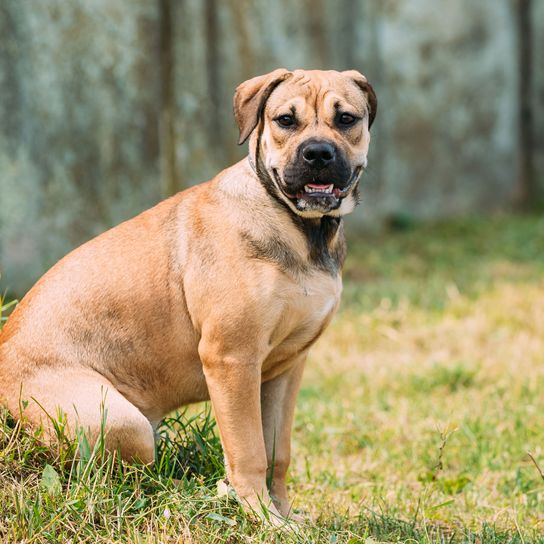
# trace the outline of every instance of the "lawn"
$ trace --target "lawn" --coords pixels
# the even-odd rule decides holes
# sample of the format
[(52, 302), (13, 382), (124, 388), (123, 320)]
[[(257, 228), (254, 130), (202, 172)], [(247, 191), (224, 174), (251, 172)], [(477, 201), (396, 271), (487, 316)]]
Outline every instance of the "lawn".
[(362, 234), (350, 241), (342, 309), (311, 353), (297, 407), (290, 486), (296, 508), (307, 516), (307, 524), (273, 530), (244, 515), (231, 496), (218, 494), (217, 483), (223, 474), (221, 450), (208, 408), (201, 405), (166, 422), (162, 430), (165, 440), (159, 444), (157, 465), (152, 468), (123, 465), (116, 459), (84, 450), (80, 460), (71, 462), (67, 448), (47, 449), (0, 411), (0, 538), (1, 542), (173, 542), (322, 542), (326, 543), (427, 542), (517, 543), (544, 542), (544, 425), (544, 218), (504, 216), (491, 219), (429, 224), (387, 234)]

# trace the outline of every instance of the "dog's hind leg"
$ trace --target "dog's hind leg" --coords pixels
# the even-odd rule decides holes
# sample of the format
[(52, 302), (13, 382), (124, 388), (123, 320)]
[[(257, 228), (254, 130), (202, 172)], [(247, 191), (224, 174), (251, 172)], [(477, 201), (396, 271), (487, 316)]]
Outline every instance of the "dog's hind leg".
[(64, 417), (66, 421), (64, 432), (70, 440), (84, 433), (91, 449), (102, 435), (105, 447), (109, 451), (118, 450), (124, 460), (150, 463), (154, 461), (155, 446), (153, 428), (149, 421), (135, 405), (130, 402), (104, 377), (93, 370), (80, 368), (41, 368), (29, 379), (23, 382), (17, 399), (11, 394), (10, 411), (16, 416), (20, 414), (35, 428), (42, 425), (46, 441), (53, 442), (56, 436), (55, 426), (52, 420)]

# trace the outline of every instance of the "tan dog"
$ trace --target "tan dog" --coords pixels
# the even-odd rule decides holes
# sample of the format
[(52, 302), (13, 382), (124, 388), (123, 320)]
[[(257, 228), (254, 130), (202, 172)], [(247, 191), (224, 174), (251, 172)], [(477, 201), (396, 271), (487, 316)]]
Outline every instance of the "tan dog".
[[(54, 266), (23, 299), (0, 334), (0, 392), (11, 413), (51, 432), (46, 412), (54, 416), (63, 412), (72, 434), (78, 426), (94, 441), (100, 432), (102, 399), (107, 407), (106, 447), (119, 450), (124, 459), (154, 460), (154, 428), (166, 414), (185, 404), (211, 399), (227, 461), (227, 474), (239, 497), (253, 508), (266, 503), (274, 515), (290, 515), (285, 479), (290, 459), (290, 437), (295, 400), (308, 350), (327, 326), (338, 304), (341, 290), (340, 274), (345, 252), (342, 217), (356, 206), (358, 178), (367, 161), (369, 130), (376, 112), (376, 98), (370, 85), (359, 72), (279, 70), (243, 83), (235, 90), (234, 109), (242, 143), (251, 136), (249, 157), (220, 173), (212, 180), (178, 194), (79, 247)], [(270, 496), (266, 486), (267, 471), (273, 471)]]

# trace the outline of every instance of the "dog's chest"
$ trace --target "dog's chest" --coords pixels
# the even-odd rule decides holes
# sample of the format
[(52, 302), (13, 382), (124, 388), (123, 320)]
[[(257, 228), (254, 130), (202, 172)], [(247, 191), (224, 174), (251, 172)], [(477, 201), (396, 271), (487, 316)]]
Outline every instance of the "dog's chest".
[(339, 303), (342, 287), (341, 279), (339, 275), (335, 277), (323, 272), (316, 272), (288, 285), (281, 286), (278, 290), (278, 297), (282, 302), (282, 309), (277, 323), (270, 338), (271, 352), (264, 365), (264, 371), (270, 370), (278, 363), (286, 363), (295, 356), (308, 348), (317, 339), (331, 319)]

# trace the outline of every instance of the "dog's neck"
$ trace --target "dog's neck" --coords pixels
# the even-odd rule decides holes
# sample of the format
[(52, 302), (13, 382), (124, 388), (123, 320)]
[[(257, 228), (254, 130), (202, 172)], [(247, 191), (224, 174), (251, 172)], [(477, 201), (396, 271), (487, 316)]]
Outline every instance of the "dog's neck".
[(338, 274), (341, 270), (345, 259), (346, 249), (342, 217), (324, 215), (319, 218), (306, 218), (295, 213), (285, 202), (278, 193), (276, 186), (268, 173), (260, 156), (257, 152), (255, 161), (250, 151), (247, 159), (251, 169), (259, 183), (263, 186), (269, 197), (276, 205), (280, 204), (280, 209), (287, 214), (295, 226), (303, 235), (307, 244), (310, 262), (317, 267), (334, 275)]

